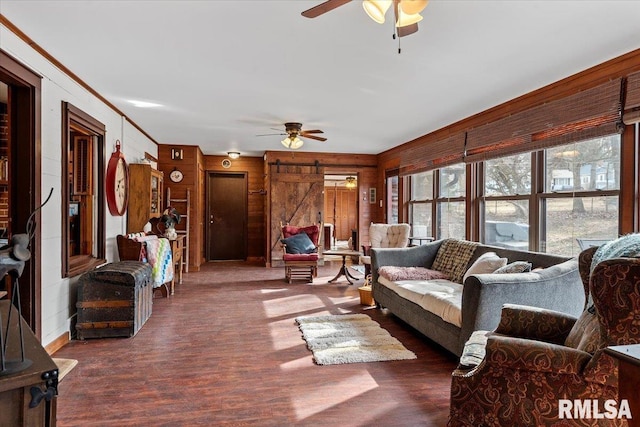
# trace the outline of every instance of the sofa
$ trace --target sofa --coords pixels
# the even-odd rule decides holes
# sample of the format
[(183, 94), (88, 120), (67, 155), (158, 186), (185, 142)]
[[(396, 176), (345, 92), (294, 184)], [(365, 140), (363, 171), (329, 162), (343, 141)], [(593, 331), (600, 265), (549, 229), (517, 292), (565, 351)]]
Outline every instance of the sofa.
[[(378, 306), (386, 309), (424, 335), (455, 355), (460, 356), (466, 342), (475, 330), (494, 330), (498, 325), (503, 304), (518, 304), (554, 310), (578, 317), (584, 308), (585, 296), (576, 258), (570, 258), (548, 254), (497, 247), (456, 239), (444, 239), (413, 247), (401, 248), (377, 248), (371, 250), (372, 276), (372, 295)], [(495, 263), (496, 258), (500, 260), (498, 264), (485, 263), (484, 268), (477, 268), (487, 259)], [(384, 274), (388, 270), (396, 275)]]

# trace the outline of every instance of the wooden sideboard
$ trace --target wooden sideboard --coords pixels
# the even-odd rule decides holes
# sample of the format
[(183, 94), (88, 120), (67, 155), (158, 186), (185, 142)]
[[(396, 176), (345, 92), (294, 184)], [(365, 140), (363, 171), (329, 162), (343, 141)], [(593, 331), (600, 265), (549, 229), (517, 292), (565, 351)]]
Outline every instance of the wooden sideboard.
[(640, 344), (630, 345), (611, 346), (605, 349), (606, 353), (618, 360), (618, 378), (619, 382), (618, 387), (619, 391), (618, 406), (622, 398), (628, 401), (632, 419), (628, 420), (628, 427), (636, 427), (640, 426)]
[[(9, 330), (9, 339), (7, 349), (7, 360), (21, 360), (18, 322), (22, 322), (25, 358), (32, 362), (27, 368), (17, 372), (0, 376), (0, 425), (9, 427), (20, 426), (56, 426), (56, 399), (58, 379), (58, 369), (55, 363), (42, 346), (25, 321), (19, 317), (17, 309), (13, 308), (11, 315), (11, 324)], [(0, 314), (3, 328), (5, 328), (9, 313), (10, 301), (3, 299), (0, 303)]]

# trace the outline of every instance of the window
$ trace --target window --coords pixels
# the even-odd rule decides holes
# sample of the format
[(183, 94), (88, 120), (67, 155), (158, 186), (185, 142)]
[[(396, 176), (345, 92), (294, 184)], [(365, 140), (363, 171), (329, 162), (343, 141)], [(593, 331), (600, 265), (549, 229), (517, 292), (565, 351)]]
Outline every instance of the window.
[(428, 237), (433, 236), (432, 224), (433, 210), (433, 193), (434, 195), (433, 181), (434, 171), (429, 171), (410, 176), (410, 190), (411, 194), (409, 204), (409, 213), (410, 223), (412, 228), (411, 235), (415, 237)]
[(457, 164), (436, 170), (410, 175), (410, 189), (411, 199), (409, 203), (409, 217), (412, 228), (412, 236), (419, 237), (434, 236), (439, 239), (446, 238), (465, 238), (466, 192), (466, 169), (464, 164)]
[(621, 139), (619, 135), (612, 135), (567, 145), (546, 149), (544, 153), (545, 179), (544, 192), (541, 196), (542, 218), (541, 231), (541, 250), (575, 257), (590, 241), (597, 242), (618, 238), (620, 179), (620, 149)]
[(399, 220), (399, 179), (398, 175), (397, 175), (387, 177), (386, 181), (387, 213), (387, 224), (398, 224)]
[(491, 245), (525, 250), (529, 248), (529, 225), (532, 166), (530, 152), (511, 156), (484, 161), (484, 196), (482, 205), (484, 222), (484, 227), (482, 239), (484, 243)]
[(436, 202), (436, 236), (438, 239), (447, 238), (456, 238), (465, 239), (465, 234), (466, 204), (465, 200), (466, 192), (466, 168), (464, 163), (457, 164), (445, 167), (438, 170), (438, 190)]
[(62, 272), (63, 277), (75, 276), (104, 262), (105, 250), (104, 226), (105, 222), (104, 167), (104, 142), (105, 126), (68, 103), (63, 103), (63, 178), (62, 193), (63, 207)]

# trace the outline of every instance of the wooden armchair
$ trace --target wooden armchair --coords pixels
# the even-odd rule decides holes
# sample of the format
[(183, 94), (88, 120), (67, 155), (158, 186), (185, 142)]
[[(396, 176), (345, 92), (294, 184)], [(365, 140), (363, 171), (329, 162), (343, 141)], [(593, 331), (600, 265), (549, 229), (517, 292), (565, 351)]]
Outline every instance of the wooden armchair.
[(319, 225), (312, 225), (304, 227), (299, 227), (288, 225), (282, 227), (283, 259), (285, 267), (285, 278), (288, 283), (291, 283), (293, 279), (302, 279), (312, 283), (313, 277), (317, 277), (317, 268), (319, 256), (318, 251), (318, 246), (320, 231)]

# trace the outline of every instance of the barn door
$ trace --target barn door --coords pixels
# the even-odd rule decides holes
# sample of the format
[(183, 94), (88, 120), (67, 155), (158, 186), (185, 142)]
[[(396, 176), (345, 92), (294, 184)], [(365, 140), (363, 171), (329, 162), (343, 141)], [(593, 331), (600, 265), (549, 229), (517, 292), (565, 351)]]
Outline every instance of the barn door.
[[(270, 165), (271, 187), (271, 246), (271, 257), (272, 265), (277, 266), (282, 265), (282, 248), (279, 242), (281, 235), (281, 223), (297, 226), (305, 226), (323, 223), (323, 207), (324, 168), (319, 166), (308, 166), (286, 165)], [(322, 242), (318, 243), (322, 248)]]

